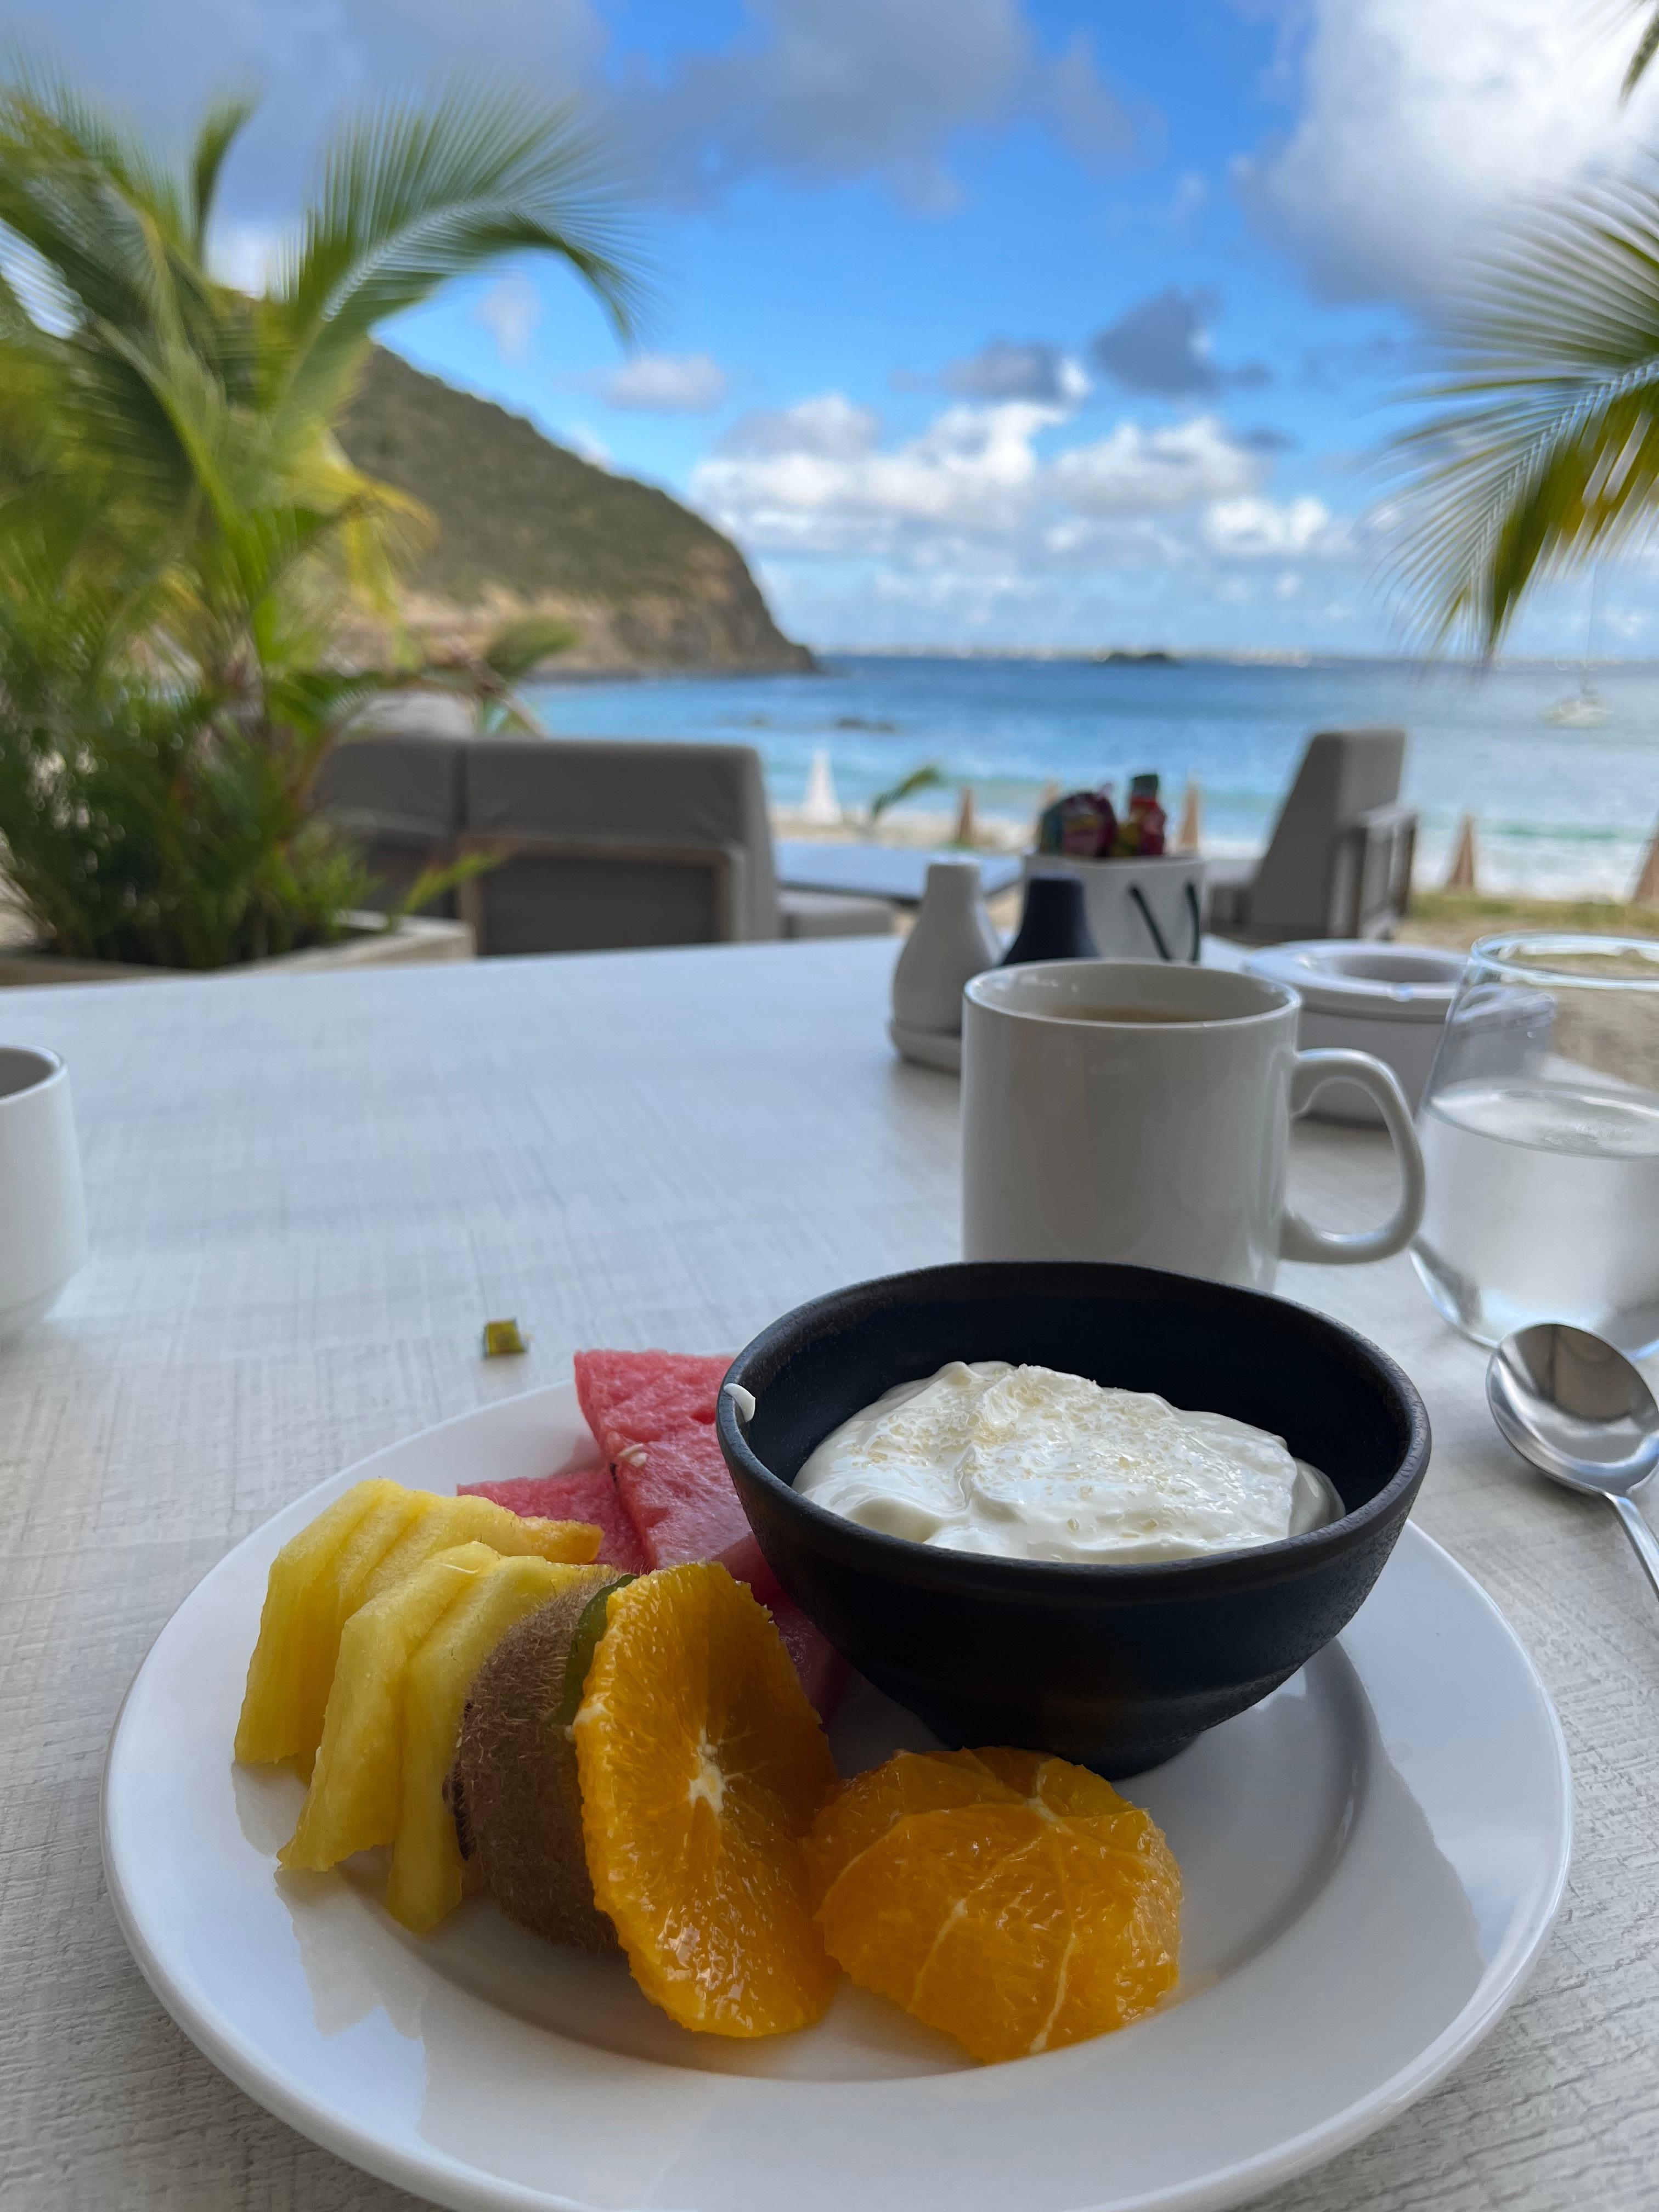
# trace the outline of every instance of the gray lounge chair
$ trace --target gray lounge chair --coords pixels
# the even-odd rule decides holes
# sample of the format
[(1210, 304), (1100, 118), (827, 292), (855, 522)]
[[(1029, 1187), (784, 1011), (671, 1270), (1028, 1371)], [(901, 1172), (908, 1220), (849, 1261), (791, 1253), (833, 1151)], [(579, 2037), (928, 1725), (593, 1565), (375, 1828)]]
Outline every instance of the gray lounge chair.
[(1243, 943), (1267, 944), (1305, 939), (1387, 938), (1407, 908), (1418, 817), (1414, 810), (1399, 802), (1407, 734), (1398, 727), (1320, 732), (1310, 738), (1265, 852), (1258, 860), (1211, 861), (1206, 868), (1209, 928), (1218, 935)]
[[(369, 830), (371, 861), (387, 879), (419, 827), (437, 829), (440, 755), (452, 757), (457, 781), (445, 852), (488, 851), (496, 864), (460, 889), (459, 909), (473, 924), (481, 956), (890, 933), (894, 911), (884, 901), (778, 891), (759, 758), (751, 747), (615, 740), (370, 736), (343, 744), (326, 764), (319, 796)], [(432, 801), (411, 818), (404, 787), (412, 748), (426, 761), (414, 781)]]
[[(357, 737), (337, 745), (325, 759), (317, 784), (317, 801), (363, 837), (366, 859), (383, 907), (402, 896), (423, 869), (451, 861), (463, 823), (462, 744), (453, 738), (420, 735), (386, 734)], [(421, 911), (453, 920), (459, 908), (453, 891), (423, 907)]]

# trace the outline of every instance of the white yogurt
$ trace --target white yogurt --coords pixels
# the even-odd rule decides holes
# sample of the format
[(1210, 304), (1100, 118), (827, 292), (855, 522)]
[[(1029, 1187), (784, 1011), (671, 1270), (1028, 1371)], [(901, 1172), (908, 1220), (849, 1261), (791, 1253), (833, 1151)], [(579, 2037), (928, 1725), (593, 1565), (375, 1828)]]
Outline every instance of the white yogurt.
[(1073, 1563), (1152, 1561), (1200, 1555), (1273, 1541), (1336, 1517), (1341, 1504), (1322, 1476), (1295, 1461), (1280, 1438), (1219, 1413), (1178, 1410), (1154, 1395), (1103, 1387), (1083, 1377), (1036, 1366), (951, 1361), (928, 1379), (898, 1385), (833, 1431), (803, 1464), (793, 1487), (817, 1504), (873, 1530), (939, 1547), (1016, 1559)]

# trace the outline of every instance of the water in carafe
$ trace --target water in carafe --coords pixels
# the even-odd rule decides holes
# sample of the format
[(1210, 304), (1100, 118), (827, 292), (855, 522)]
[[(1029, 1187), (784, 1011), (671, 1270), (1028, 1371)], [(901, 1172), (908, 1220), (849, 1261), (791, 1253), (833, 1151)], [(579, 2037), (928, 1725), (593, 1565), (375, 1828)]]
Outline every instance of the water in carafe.
[(1431, 1094), (1419, 1121), (1427, 1178), (1427, 1203), (1413, 1257), (1434, 1301), (1453, 1322), (1483, 1342), (1494, 1343), (1513, 1328), (1542, 1319), (1571, 1322), (1609, 1336), (1634, 1351), (1659, 1338), (1659, 1098), (1633, 1088), (1598, 1085), (1592, 1077), (1581, 1083), (1468, 1080)]

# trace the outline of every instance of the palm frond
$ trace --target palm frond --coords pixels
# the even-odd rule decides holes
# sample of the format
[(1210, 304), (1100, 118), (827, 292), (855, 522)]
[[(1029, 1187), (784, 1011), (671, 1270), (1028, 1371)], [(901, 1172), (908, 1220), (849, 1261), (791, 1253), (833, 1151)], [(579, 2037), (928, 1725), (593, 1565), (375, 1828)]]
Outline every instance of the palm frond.
[(421, 870), (400, 893), (388, 895), (377, 888), (377, 895), (386, 898), (385, 927), (390, 932), (408, 916), (418, 914), (441, 898), (501, 865), (507, 855), (501, 852), (475, 851), (443, 865), (430, 865)]
[(190, 239), (198, 262), (205, 264), (207, 243), (221, 173), (230, 148), (254, 112), (255, 102), (243, 96), (216, 102), (198, 131), (190, 163)]
[(521, 88), (461, 81), (453, 83), (431, 107), (386, 103), (347, 123), (324, 151), (318, 194), (276, 289), (289, 327), (291, 404), (304, 409), (337, 410), (349, 398), (370, 331), (388, 316), (419, 304), (445, 283), (516, 252), (545, 252), (565, 261), (599, 295), (621, 334), (628, 335), (644, 291), (630, 264), (632, 237), (613, 165), (568, 104), (550, 104)]
[(873, 797), (867, 806), (867, 821), (872, 828), (886, 811), (921, 791), (945, 787), (949, 780), (937, 763), (927, 763), (908, 772), (896, 783)]
[(1641, 542), (1659, 516), (1659, 162), (1649, 161), (1635, 177), (1589, 185), (1532, 216), (1476, 270), (1462, 302), (1438, 332), (1439, 372), (1412, 396), (1440, 410), (1394, 441), (1388, 457), (1392, 483), (1382, 512), (1392, 574), (1409, 617), (1442, 643), (1460, 633), (1486, 653), (1496, 648), (1531, 586), (1595, 556)]
[(544, 662), (570, 650), (579, 641), (579, 631), (568, 622), (550, 617), (528, 616), (506, 624), (484, 644), (478, 657), (483, 665), (505, 684), (517, 684), (531, 675)]
[(1625, 12), (1646, 12), (1649, 16), (1626, 70), (1620, 88), (1620, 103), (1627, 102), (1639, 84), (1659, 47), (1659, 7), (1655, 7), (1650, 0), (1634, 0), (1634, 4)]
[(0, 230), (22, 246), (56, 284), (74, 320), (96, 317), (119, 323), (149, 317), (155, 276), (155, 227), (143, 209), (123, 193), (118, 179), (102, 169), (54, 118), (9, 93), (0, 91)]
[(125, 200), (148, 212), (180, 245), (186, 236), (185, 200), (176, 179), (137, 133), (113, 111), (57, 70), (14, 47), (6, 59), (0, 92), (0, 112), (27, 118), (30, 128), (55, 141), (62, 152), (111, 180)]

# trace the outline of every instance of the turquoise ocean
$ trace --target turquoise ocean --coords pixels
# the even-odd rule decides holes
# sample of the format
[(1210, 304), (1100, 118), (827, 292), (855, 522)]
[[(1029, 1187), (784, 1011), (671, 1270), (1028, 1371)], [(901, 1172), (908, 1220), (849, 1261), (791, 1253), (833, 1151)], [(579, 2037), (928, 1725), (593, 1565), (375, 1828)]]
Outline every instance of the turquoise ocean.
[[(1464, 811), (1478, 819), (1482, 888), (1553, 896), (1626, 893), (1659, 811), (1659, 664), (1600, 665), (1589, 678), (1607, 718), (1599, 727), (1560, 727), (1546, 718), (1552, 704), (1578, 692), (1577, 665), (1517, 664), (1480, 672), (1394, 660), (1317, 659), (1297, 665), (1198, 659), (1170, 663), (1093, 663), (1082, 660), (826, 655), (819, 674), (562, 681), (536, 685), (530, 697), (550, 731), (563, 734), (750, 742), (759, 750), (775, 803), (799, 802), (814, 752), (825, 750), (842, 805), (858, 805), (927, 762), (974, 791), (981, 812), (1027, 820), (1045, 785), (1113, 784), (1121, 796), (1132, 773), (1157, 770), (1172, 813), (1189, 778), (1202, 792), (1205, 844), (1219, 852), (1249, 849), (1264, 841), (1309, 732), (1321, 727), (1397, 721), (1410, 732), (1406, 794), (1421, 811), (1419, 882), (1438, 881)], [(955, 804), (952, 793), (932, 791), (915, 804), (935, 815)]]

